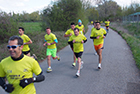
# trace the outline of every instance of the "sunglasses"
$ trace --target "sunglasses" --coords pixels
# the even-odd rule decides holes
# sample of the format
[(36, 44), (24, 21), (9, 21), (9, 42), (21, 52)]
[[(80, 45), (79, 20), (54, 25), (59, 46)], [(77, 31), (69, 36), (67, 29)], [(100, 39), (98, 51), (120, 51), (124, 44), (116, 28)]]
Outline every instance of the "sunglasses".
[(10, 48), (15, 49), (19, 46), (22, 46), (20, 45), (13, 45), (11, 46), (7, 45), (7, 48), (10, 49)]

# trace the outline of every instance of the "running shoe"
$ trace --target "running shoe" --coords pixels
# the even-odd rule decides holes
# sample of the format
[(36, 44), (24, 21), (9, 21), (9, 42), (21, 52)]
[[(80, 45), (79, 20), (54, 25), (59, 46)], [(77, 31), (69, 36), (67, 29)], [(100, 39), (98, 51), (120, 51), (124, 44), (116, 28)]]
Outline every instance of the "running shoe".
[(73, 63), (72, 66), (75, 67), (76, 65), (76, 63)]
[(60, 60), (60, 56), (59, 55), (57, 59), (58, 59), (59, 62)]
[(50, 69), (49, 67), (47, 70), (48, 73), (52, 71), (51, 67)]
[(77, 71), (76, 76), (79, 77), (80, 76), (80, 72)]
[(101, 64), (98, 64), (98, 69), (101, 69)]
[(84, 68), (83, 67), (84, 62), (82, 61), (81, 60), (81, 65), (80, 69)]
[(95, 55), (97, 55), (96, 51), (94, 54)]
[(33, 56), (36, 61), (37, 59), (37, 57), (34, 53)]

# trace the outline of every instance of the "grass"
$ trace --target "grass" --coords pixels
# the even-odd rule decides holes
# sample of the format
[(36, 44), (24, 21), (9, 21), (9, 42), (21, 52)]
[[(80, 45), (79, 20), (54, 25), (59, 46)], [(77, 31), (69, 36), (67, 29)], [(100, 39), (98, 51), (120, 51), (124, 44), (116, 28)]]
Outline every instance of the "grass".
[[(118, 34), (120, 34), (121, 35), (123, 39), (125, 39), (128, 45), (129, 45), (133, 55), (135, 61), (138, 68), (140, 69), (140, 42), (139, 38), (137, 38), (134, 36), (128, 33), (126, 33), (122, 31), (117, 31), (116, 28), (110, 27), (112, 29), (118, 32)], [(133, 28), (132, 31), (134, 32)], [(131, 28), (131, 27), (130, 26), (130, 28)]]
[[(25, 31), (25, 34), (27, 34), (33, 42), (33, 43), (29, 45), (31, 49), (31, 55), (33, 54), (37, 54), (35, 55), (39, 58), (38, 59), (39, 62), (45, 59), (46, 57), (46, 48), (48, 48), (43, 46), (44, 41), (44, 37), (46, 33), (44, 29), (44, 31), (41, 31), (40, 22), (24, 22), (23, 24), (22, 22), (20, 26), (24, 27)], [(53, 32), (56, 36), (58, 40), (57, 49), (58, 51), (64, 47), (68, 45), (67, 40), (68, 39), (63, 37), (63, 36), (65, 32), (66, 31), (60, 31), (56, 32), (52, 31), (52, 34)], [(7, 43), (3, 44), (1, 44), (0, 47), (1, 50), (0, 51), (1, 55), (0, 53), (0, 61), (4, 58), (10, 55), (9, 54), (9, 53), (6, 47)], [(17, 34), (18, 36), (18, 32), (17, 30)]]
[(25, 33), (34, 32), (41, 32), (41, 26), (40, 28), (41, 22), (22, 22), (20, 23), (23, 28), (24, 26), (25, 32)]

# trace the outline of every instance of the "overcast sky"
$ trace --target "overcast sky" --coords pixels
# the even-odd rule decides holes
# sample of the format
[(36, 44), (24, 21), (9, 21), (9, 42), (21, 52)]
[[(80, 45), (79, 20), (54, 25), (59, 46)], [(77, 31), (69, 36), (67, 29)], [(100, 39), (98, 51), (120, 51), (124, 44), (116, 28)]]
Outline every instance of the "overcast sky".
[[(52, 1), (57, 1), (55, 0), (0, 0), (0, 10), (4, 11), (8, 13), (10, 12), (21, 13), (24, 11), (27, 13), (31, 13), (38, 10), (43, 10), (43, 8), (48, 6), (51, 2)], [(116, 1), (118, 5), (123, 6), (128, 6), (132, 3), (130, 2), (137, 2), (140, 0), (113, 0)]]

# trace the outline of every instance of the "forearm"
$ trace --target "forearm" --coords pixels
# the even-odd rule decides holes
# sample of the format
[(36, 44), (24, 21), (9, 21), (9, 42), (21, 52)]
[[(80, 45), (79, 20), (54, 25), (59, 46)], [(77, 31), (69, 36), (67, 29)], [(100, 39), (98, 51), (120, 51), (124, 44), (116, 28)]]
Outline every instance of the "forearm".
[(82, 41), (84, 41), (84, 43), (87, 42), (87, 39)]
[(32, 44), (32, 43), (31, 39), (29, 42), (24, 43), (24, 45)]
[(5, 80), (1, 77), (0, 78), (0, 87), (1, 85), (4, 89)]
[(45, 76), (43, 75), (39, 75), (35, 77), (33, 77), (33, 82), (40, 82), (45, 80)]
[(90, 37), (90, 39), (96, 39), (98, 37)]
[(69, 41), (68, 44), (72, 45), (73, 43), (73, 41)]

